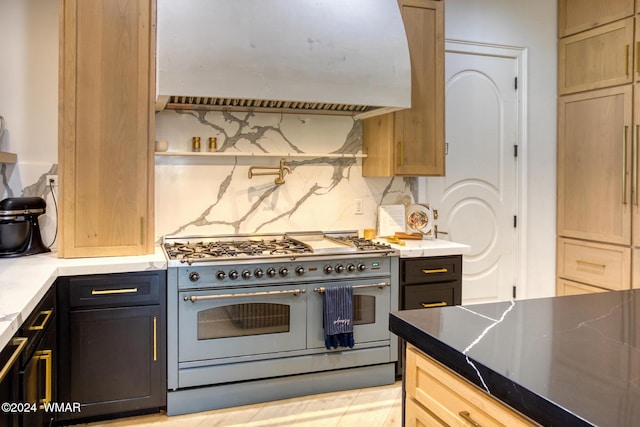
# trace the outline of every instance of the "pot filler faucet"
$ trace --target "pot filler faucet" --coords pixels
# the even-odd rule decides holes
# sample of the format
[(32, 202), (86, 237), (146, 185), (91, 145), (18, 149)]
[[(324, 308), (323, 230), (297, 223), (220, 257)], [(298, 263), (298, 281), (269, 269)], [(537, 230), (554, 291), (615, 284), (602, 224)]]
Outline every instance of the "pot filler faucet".
[[(248, 173), (248, 178), (250, 179), (254, 176), (273, 175), (277, 175), (274, 181), (276, 185), (281, 185), (285, 183), (284, 179), (285, 173), (291, 174), (292, 172), (291, 168), (287, 165), (286, 166), (285, 158), (281, 159), (278, 167), (264, 167), (250, 166)], [(254, 172), (254, 170), (262, 170), (262, 172)], [(268, 169), (268, 172), (263, 171)]]

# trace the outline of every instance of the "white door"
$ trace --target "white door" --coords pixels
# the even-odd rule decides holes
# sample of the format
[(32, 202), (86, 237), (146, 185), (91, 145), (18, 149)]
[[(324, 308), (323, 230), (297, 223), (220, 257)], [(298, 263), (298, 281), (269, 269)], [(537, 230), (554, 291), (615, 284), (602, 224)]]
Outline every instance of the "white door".
[(449, 233), (445, 238), (472, 246), (470, 253), (463, 257), (463, 274), (462, 303), (471, 303), (508, 300), (512, 299), (517, 281), (519, 236), (517, 225), (519, 210), (519, 162), (523, 162), (520, 130), (519, 91), (516, 79), (522, 71), (522, 50), (447, 42), (445, 79), (446, 83), (446, 140), (447, 146), (446, 177), (427, 179), (428, 202), (439, 212), (438, 229)]

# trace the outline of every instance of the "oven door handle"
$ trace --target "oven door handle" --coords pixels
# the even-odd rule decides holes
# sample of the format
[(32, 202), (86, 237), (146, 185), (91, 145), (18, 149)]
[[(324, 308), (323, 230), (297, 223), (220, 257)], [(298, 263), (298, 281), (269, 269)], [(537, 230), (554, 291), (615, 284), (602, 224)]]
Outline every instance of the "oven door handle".
[(263, 297), (287, 295), (292, 295), (296, 296), (307, 291), (303, 289), (292, 289), (294, 290), (272, 291), (261, 292), (245, 293), (230, 294), (212, 295), (204, 295), (202, 296), (188, 295), (183, 298), (185, 302), (190, 301), (194, 303), (198, 301), (202, 301), (224, 299), (236, 298), (253, 297)]
[[(388, 282), (380, 282), (380, 283), (365, 285), (355, 285), (351, 287), (354, 289), (375, 288), (383, 289), (383, 288), (391, 286), (392, 285)], [(313, 288), (314, 292), (319, 293), (324, 293), (326, 288), (324, 287), (320, 287), (318, 288)]]

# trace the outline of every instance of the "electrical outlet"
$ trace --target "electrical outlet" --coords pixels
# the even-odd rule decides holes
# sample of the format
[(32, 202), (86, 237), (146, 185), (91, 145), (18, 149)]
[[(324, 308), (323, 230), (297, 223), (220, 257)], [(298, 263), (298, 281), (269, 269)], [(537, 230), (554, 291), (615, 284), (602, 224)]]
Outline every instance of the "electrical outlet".
[(355, 212), (353, 212), (357, 215), (362, 215), (363, 213), (363, 200), (361, 199), (355, 199)]
[(56, 187), (54, 186), (58, 186), (58, 175), (47, 175), (46, 178), (46, 185), (48, 186), (50, 185)]

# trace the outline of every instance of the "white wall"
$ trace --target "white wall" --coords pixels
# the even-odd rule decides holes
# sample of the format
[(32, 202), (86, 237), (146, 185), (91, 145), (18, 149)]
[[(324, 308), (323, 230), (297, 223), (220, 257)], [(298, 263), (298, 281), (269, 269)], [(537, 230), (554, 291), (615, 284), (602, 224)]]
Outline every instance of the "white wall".
[(526, 288), (524, 297), (531, 298), (555, 295), (556, 162), (557, 32), (557, 0), (445, 0), (445, 35), (448, 40), (457, 40), (523, 47), (527, 49), (528, 68), (525, 72), (527, 83), (526, 103), (527, 173), (527, 198), (524, 202), (527, 210), (526, 235), (526, 252), (524, 277)]

